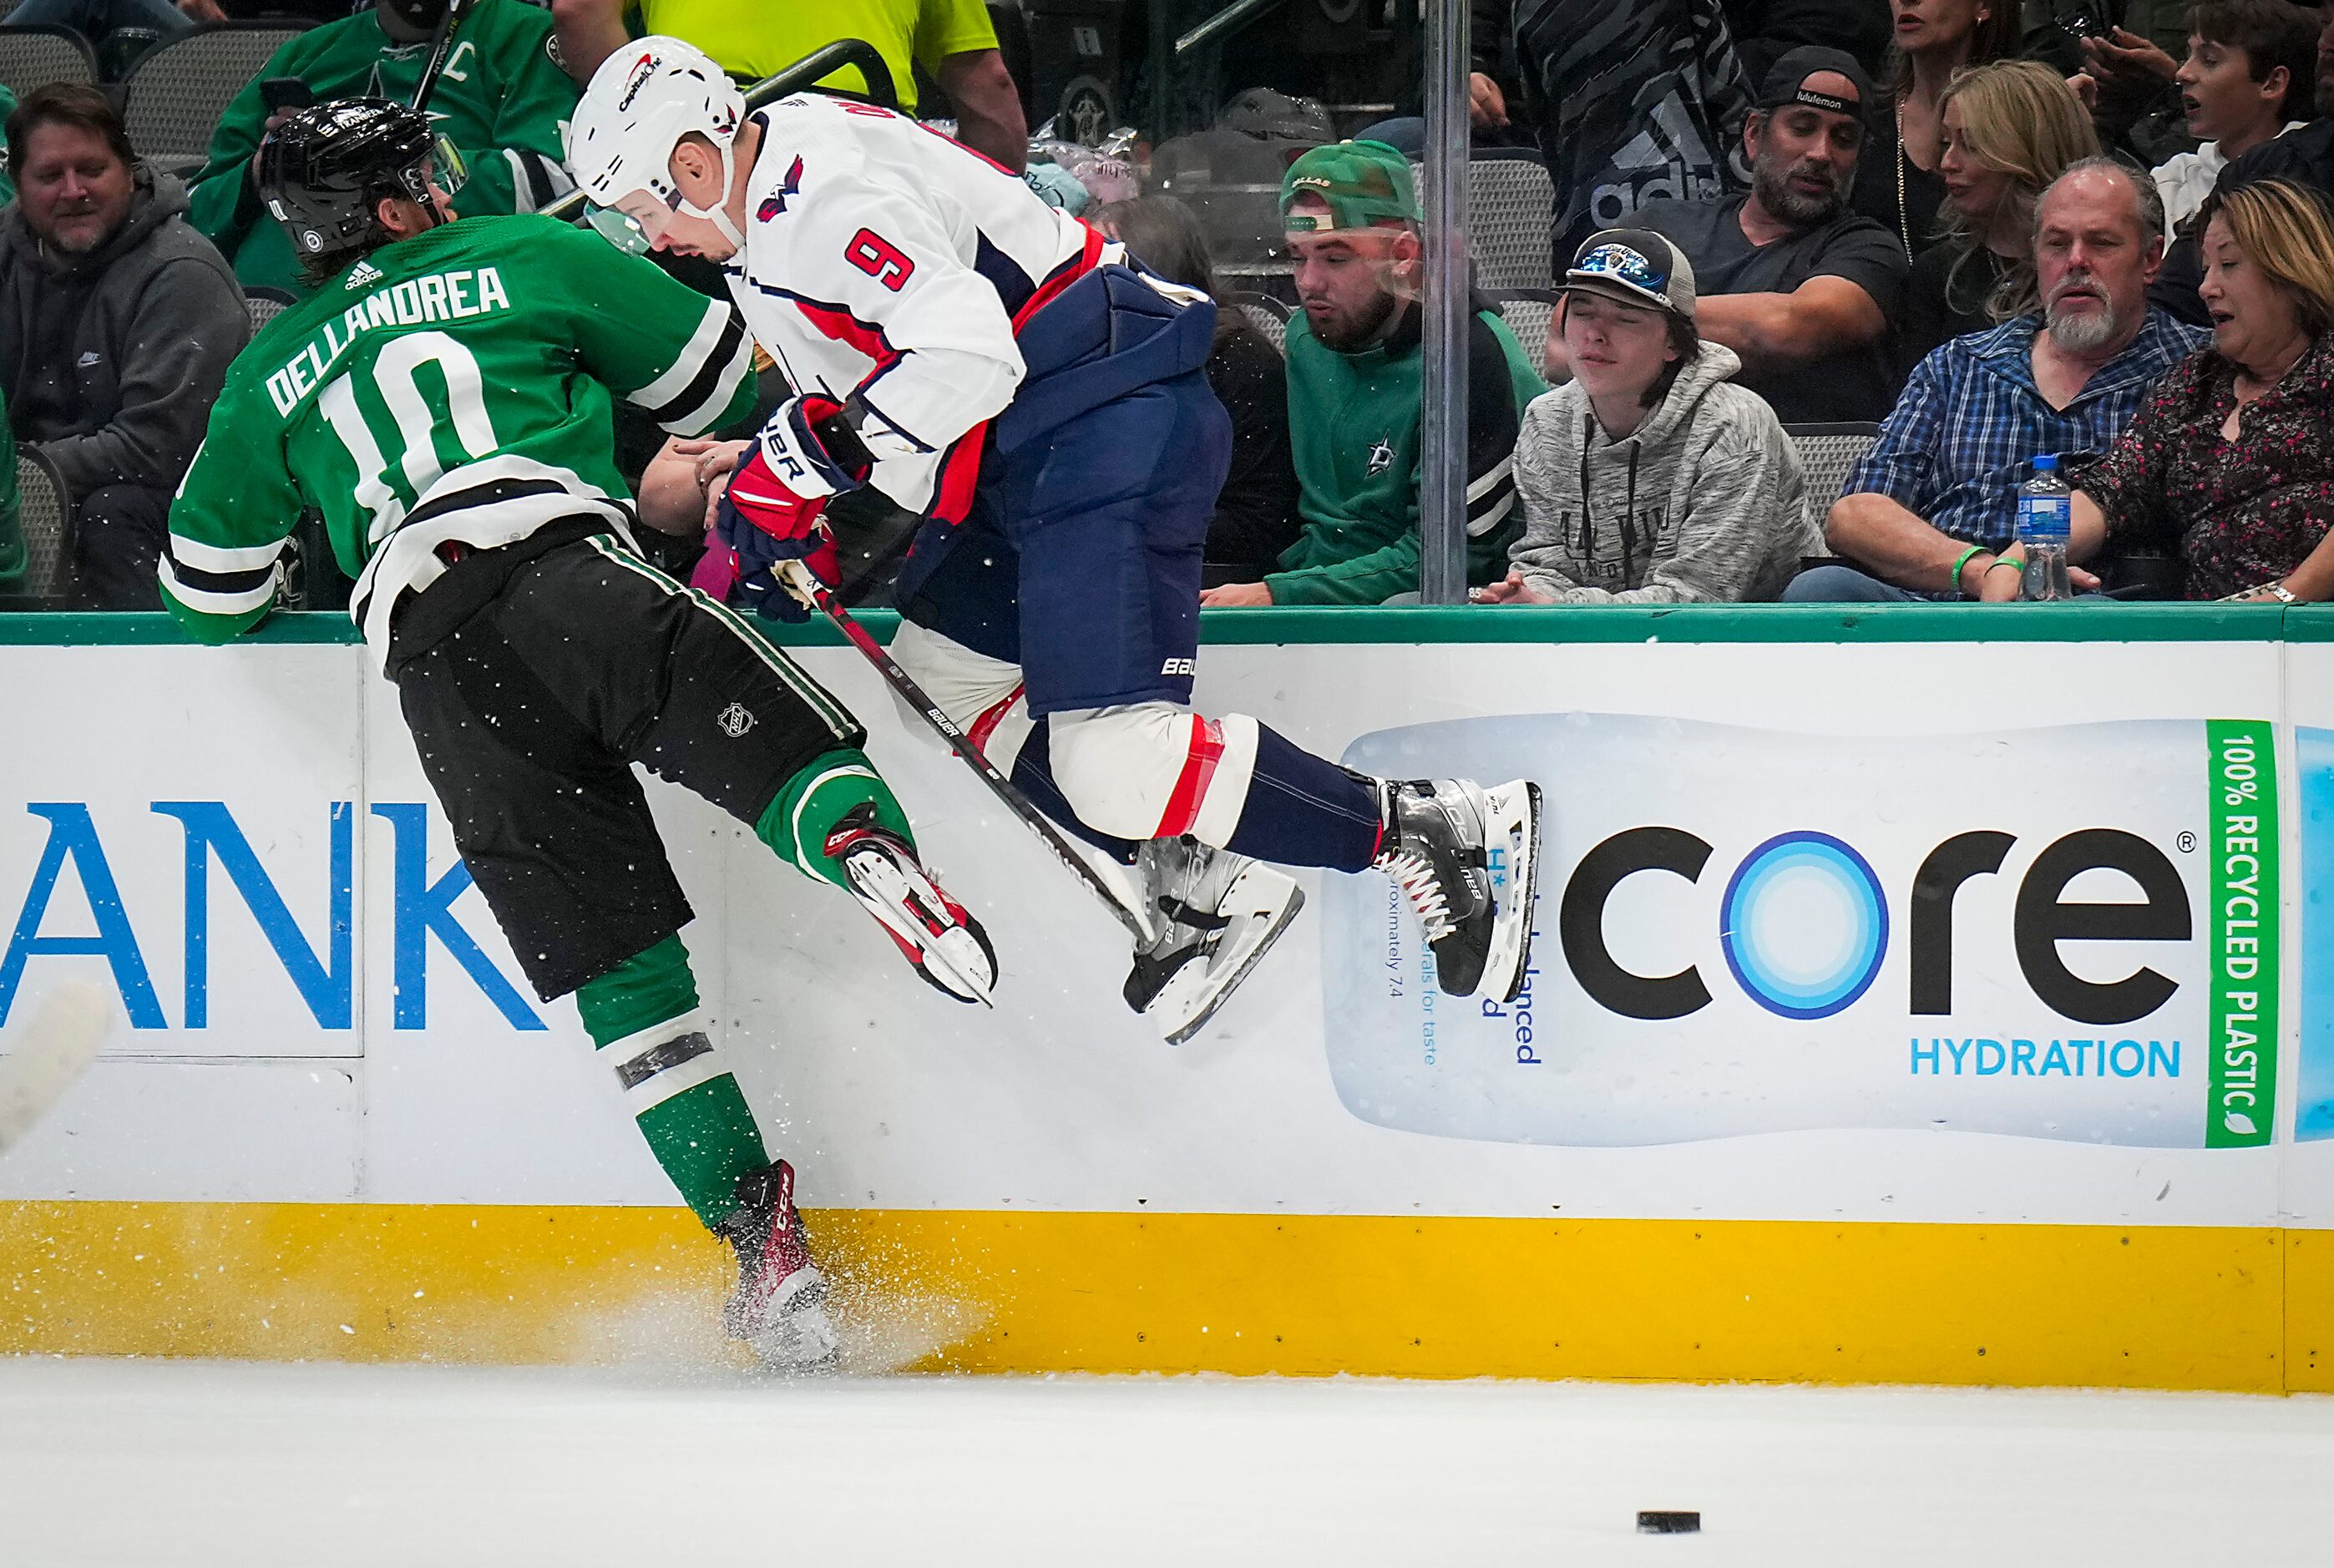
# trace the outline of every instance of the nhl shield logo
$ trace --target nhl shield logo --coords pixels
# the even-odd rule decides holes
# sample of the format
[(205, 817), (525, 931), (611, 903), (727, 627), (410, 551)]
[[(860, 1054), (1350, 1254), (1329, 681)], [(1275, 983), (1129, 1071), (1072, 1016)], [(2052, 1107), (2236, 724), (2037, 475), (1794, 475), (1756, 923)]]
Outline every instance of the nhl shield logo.
[(756, 722), (754, 716), (739, 703), (733, 701), (719, 714), (716, 722), (720, 730), (731, 739), (740, 738), (749, 731)]

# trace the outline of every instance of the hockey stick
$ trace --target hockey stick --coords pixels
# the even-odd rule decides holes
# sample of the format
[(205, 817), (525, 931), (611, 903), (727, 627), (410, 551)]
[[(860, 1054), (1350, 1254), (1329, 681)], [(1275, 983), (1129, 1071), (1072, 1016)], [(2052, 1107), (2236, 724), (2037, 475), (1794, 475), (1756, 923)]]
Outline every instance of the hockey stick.
[(83, 982), (72, 982), (52, 993), (0, 1060), (0, 1155), (5, 1155), (65, 1093), (99, 1053), (111, 1021), (111, 1007), (102, 990)]
[(410, 105), (414, 112), (424, 112), (447, 64), (459, 27), (475, 5), (477, 0), (449, 0), (434, 31), (430, 49)]
[(802, 561), (778, 562), (776, 568), (789, 592), (815, 605), (986, 786), (1104, 904), (1141, 946), (1153, 938), (1143, 921), (1058, 832), (980, 752), (939, 704), (933, 701)]

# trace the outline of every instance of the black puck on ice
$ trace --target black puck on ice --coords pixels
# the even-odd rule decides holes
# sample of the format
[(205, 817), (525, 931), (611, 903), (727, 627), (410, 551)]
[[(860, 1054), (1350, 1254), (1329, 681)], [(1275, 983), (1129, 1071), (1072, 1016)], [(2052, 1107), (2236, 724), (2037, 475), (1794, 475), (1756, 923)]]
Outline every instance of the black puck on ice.
[(1641, 1510), (1637, 1514), (1637, 1531), (1642, 1534), (1657, 1534), (1698, 1533), (1701, 1527), (1701, 1517), (1698, 1511)]

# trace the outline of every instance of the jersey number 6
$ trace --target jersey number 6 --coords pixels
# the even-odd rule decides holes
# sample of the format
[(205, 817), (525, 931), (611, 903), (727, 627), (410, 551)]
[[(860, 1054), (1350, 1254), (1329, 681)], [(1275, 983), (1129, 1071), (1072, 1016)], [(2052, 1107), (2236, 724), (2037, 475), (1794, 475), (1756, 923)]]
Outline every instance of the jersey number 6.
[(863, 226), (855, 235), (846, 247), (845, 255), (850, 263), (892, 292), (899, 292), (914, 271), (914, 263), (890, 242)]

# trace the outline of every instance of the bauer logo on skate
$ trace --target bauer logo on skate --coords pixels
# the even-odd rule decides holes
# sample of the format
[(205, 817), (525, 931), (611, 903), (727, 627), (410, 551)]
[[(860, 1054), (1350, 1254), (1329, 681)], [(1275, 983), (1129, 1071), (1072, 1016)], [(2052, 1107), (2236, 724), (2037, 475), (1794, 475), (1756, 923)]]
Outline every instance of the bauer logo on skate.
[[(256, 1031), (279, 1050), (292, 1034), (345, 1035), (359, 1029), (358, 908), (378, 911), (365, 933), (388, 939), (361, 968), (391, 980), (389, 1026), (409, 1032), (430, 1027), (433, 972), (442, 998), (452, 966), (509, 1029), (541, 1030), (546, 1026), (514, 982), (501, 943), (462, 863), (451, 853), (449, 832), (437, 808), (416, 802), (371, 802), (370, 851), (362, 861), (375, 887), (360, 886), (360, 809), (352, 802), (317, 802), (311, 823), (285, 824), (216, 800), (160, 800), (140, 815), (76, 801), (24, 802), (13, 822), (0, 814), (0, 866), (30, 865), (29, 880), (0, 882), (0, 914), (8, 933), (0, 961), (0, 1024), (5, 1024), (17, 1000), (67, 975), (112, 986), (132, 1031)], [(322, 1041), (296, 1054), (357, 1054), (355, 1046)]]
[(1347, 765), (1400, 775), (1408, 756), (1452, 756), (1477, 777), (1536, 777), (1548, 801), (1532, 990), (1513, 1004), (1431, 1015), (1419, 997), (1363, 974), (1400, 975), (1419, 940), (1413, 921), (1389, 919), (1382, 886), (1328, 884), (1323, 982), (1331, 1069), (1346, 1107), (1369, 1121), (1448, 1136), (1524, 1142), (1631, 1145), (1813, 1128), (1935, 1127), (2133, 1145), (2248, 1146), (2270, 1140), (2277, 1070), (2279, 815), (2268, 724), (2154, 720), (1921, 738), (1910, 753), (1858, 737), (1787, 734), (1637, 716), (1575, 714), (1458, 720), (1365, 736), (1345, 753)]

